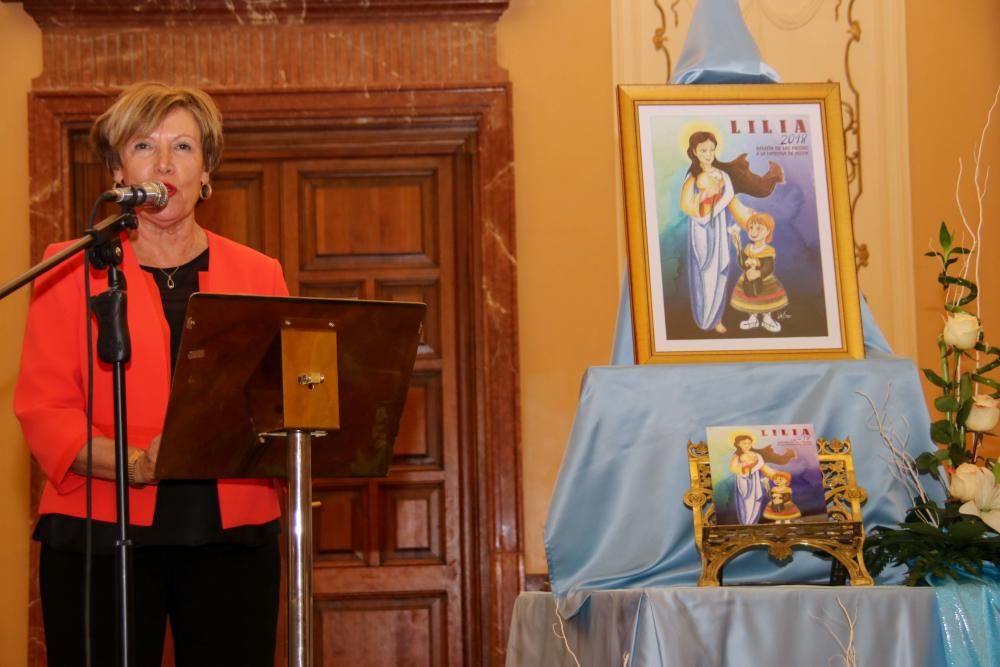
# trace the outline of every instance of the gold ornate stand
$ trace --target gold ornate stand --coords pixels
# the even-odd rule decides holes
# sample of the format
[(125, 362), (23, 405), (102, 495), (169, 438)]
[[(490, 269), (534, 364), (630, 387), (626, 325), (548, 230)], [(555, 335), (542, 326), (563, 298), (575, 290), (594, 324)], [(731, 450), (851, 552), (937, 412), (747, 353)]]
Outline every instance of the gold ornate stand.
[(719, 586), (722, 569), (731, 558), (751, 548), (766, 547), (769, 555), (779, 561), (787, 560), (796, 546), (828, 554), (845, 569), (853, 586), (866, 586), (874, 584), (863, 562), (862, 549), (864, 538), (861, 505), (866, 499), (866, 491), (855, 483), (850, 440), (831, 440), (817, 439), (818, 456), (822, 472), (829, 521), (774, 524), (736, 525), (716, 525), (708, 447), (704, 442), (688, 443), (689, 461), (692, 488), (684, 495), (684, 501), (693, 511), (695, 541), (702, 558), (702, 571), (698, 586)]

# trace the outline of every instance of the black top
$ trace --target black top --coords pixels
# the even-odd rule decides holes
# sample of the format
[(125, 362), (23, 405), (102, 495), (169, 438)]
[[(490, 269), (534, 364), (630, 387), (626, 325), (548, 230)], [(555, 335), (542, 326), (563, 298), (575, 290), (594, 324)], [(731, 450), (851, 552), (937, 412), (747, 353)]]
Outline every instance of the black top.
[[(264, 524), (239, 526), (222, 530), (216, 480), (164, 480), (159, 483), (152, 527), (129, 526), (129, 534), (135, 546), (170, 545), (190, 546), (213, 543), (263, 544), (280, 532), (279, 520), (274, 520)], [(143, 266), (142, 269), (152, 274), (159, 289), (165, 317), (170, 331), (171, 369), (175, 368), (188, 300), (199, 288), (199, 273), (208, 270), (209, 253), (207, 249), (197, 257), (180, 267), (162, 269)], [(86, 521), (80, 518), (55, 514), (41, 515), (33, 537), (53, 548), (77, 551), (84, 551)], [(116, 536), (115, 523), (94, 520), (93, 525), (94, 553), (113, 553)]]

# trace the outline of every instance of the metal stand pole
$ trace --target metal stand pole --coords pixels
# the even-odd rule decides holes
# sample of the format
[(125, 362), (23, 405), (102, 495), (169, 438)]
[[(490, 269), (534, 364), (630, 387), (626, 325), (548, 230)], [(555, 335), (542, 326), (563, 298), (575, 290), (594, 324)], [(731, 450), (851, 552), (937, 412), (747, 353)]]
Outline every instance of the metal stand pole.
[[(134, 656), (132, 543), (129, 537), (128, 521), (130, 516), (127, 477), (127, 429), (125, 363), (130, 359), (130, 344), (127, 327), (124, 321), (126, 305), (124, 277), (113, 264), (108, 269), (110, 291), (94, 299), (108, 298), (111, 302), (110, 308), (114, 312), (111, 323), (104, 322), (100, 326), (120, 327), (114, 340), (108, 345), (101, 345), (102, 328), (98, 341), (99, 355), (103, 361), (112, 362), (114, 400), (116, 492), (116, 504), (117, 512), (115, 552), (116, 564), (117, 621), (120, 633), (118, 664), (125, 667), (135, 664)], [(95, 308), (99, 313), (102, 307), (95, 303)]]
[[(107, 268), (108, 290), (92, 298), (93, 309), (98, 329), (96, 348), (99, 359), (112, 365), (114, 402), (115, 464), (116, 476), (115, 481), (117, 514), (115, 551), (116, 569), (116, 612), (119, 635), (117, 659), (119, 667), (130, 667), (135, 664), (134, 648), (132, 543), (129, 537), (129, 496), (127, 480), (127, 429), (125, 364), (131, 359), (131, 346), (127, 320), (127, 300), (125, 275), (117, 269), (124, 256), (119, 239), (115, 237), (91, 247), (89, 253), (91, 264), (98, 268)], [(124, 217), (128, 216), (130, 228), (135, 226), (135, 216), (129, 211)]]
[(308, 431), (294, 430), (288, 433), (288, 541), (287, 545), (288, 589), (288, 667), (311, 667), (313, 663), (312, 656), (312, 591), (311, 587), (312, 563), (312, 508), (311, 485), (311, 435)]

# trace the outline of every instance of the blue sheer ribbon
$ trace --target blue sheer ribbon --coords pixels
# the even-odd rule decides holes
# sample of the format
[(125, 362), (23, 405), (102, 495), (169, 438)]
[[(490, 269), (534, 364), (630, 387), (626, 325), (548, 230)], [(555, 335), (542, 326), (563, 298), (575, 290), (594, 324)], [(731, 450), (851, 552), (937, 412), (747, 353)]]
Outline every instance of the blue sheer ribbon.
[(948, 577), (934, 578), (928, 581), (935, 587), (946, 659), (948, 667), (995, 667), (1000, 664), (1000, 646), (996, 643), (1000, 635), (1000, 570), (994, 565), (986, 563), (981, 576), (970, 576), (957, 580)]

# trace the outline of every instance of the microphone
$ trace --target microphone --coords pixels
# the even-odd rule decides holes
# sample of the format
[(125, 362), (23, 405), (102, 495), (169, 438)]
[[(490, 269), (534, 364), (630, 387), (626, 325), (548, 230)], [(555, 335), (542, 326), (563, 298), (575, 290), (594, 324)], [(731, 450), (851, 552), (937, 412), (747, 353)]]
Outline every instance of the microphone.
[(146, 205), (157, 209), (165, 207), (168, 202), (168, 192), (166, 186), (162, 183), (155, 180), (143, 183), (115, 188), (102, 193), (101, 199), (129, 206)]

